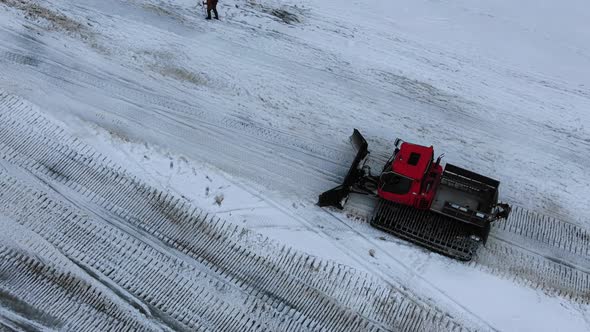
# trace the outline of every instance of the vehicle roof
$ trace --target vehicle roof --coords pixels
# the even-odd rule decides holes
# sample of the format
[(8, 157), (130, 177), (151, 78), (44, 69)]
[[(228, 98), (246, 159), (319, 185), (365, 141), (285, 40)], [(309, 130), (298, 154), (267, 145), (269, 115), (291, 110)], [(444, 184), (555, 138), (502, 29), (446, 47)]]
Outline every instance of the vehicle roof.
[(433, 158), (434, 150), (432, 146), (428, 147), (405, 142), (403, 142), (397, 155), (392, 165), (392, 171), (403, 176), (416, 180), (422, 179), (432, 158)]

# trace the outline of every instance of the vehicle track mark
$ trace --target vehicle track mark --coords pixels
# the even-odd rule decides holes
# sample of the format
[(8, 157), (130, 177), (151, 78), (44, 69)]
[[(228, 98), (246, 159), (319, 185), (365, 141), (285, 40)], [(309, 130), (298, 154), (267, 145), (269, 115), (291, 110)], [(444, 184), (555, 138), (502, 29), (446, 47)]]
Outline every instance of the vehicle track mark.
[[(330, 330), (355, 329), (377, 330), (401, 327), (413, 330), (424, 330), (445, 328), (462, 329), (449, 315), (402, 295), (394, 288), (387, 286), (365, 274), (341, 271), (334, 263), (325, 263), (313, 257), (318, 266), (325, 264), (331, 275), (348, 278), (347, 288), (343, 289), (319, 280), (313, 273), (314, 262), (311, 269), (300, 262), (289, 265), (291, 258), (286, 253), (304, 256), (284, 247), (278, 254), (287, 266), (279, 265), (264, 257), (269, 253), (262, 254), (250, 251), (249, 247), (256, 247), (254, 243), (242, 244), (247, 231), (202, 215), (180, 199), (147, 186), (80, 142), (69, 141), (61, 128), (52, 126), (42, 115), (29, 111), (19, 115), (16, 109), (8, 116), (0, 115), (0, 125), (4, 130), (0, 135), (2, 158), (12, 164), (25, 169), (46, 182), (58, 186), (65, 186), (83, 195), (87, 202), (100, 206), (173, 249), (216, 271), (257, 300), (263, 290), (267, 293), (265, 303), (275, 303), (276, 308), (296, 307), (300, 318), (293, 318), (290, 323), (301, 321), (302, 326), (318, 327), (323, 326)], [(90, 259), (82, 259), (91, 253), (84, 249), (63, 249), (67, 254), (80, 252), (78, 260), (111, 278), (115, 275), (122, 278), (136, 270), (121, 271), (113, 263), (121, 260), (116, 251), (108, 250), (108, 242), (122, 246), (138, 241), (125, 235), (123, 240), (108, 233), (97, 239), (90, 238), (100, 228), (91, 221), (76, 215), (76, 219), (68, 221), (72, 234), (63, 226), (54, 228), (68, 233), (70, 239), (79, 239), (84, 243), (96, 243), (96, 253), (107, 253), (106, 257), (94, 256)], [(154, 303), (130, 286), (130, 281), (114, 278), (117, 283), (164, 314), (182, 312), (158, 302)], [(36, 193), (39, 203), (51, 204), (43, 208), (68, 210), (40, 193)], [(123, 252), (149, 252), (150, 248), (142, 247), (135, 249), (126, 248)], [(48, 238), (56, 246), (63, 245), (62, 238)], [(202, 316), (221, 324), (214, 316), (207, 316), (207, 312), (201, 312)], [(46, 229), (37, 228), (38, 235), (48, 234)], [(11, 191), (15, 192), (22, 184), (12, 184)], [(61, 216), (54, 221), (45, 220), (44, 226), (66, 217)], [(27, 125), (23, 126), (18, 116), (24, 116)], [(240, 311), (226, 307), (222, 308), (227, 312)], [(165, 294), (178, 294), (167, 288)], [(407, 316), (399, 311), (408, 308)], [(41, 215), (33, 220), (44, 220)], [(14, 204), (24, 198), (12, 200)], [(167, 278), (162, 284), (171, 283)], [(166, 271), (164, 267), (156, 271)], [(399, 304), (389, 306), (384, 303)], [(99, 260), (104, 263), (91, 263)], [(77, 245), (71, 242), (71, 248)]]

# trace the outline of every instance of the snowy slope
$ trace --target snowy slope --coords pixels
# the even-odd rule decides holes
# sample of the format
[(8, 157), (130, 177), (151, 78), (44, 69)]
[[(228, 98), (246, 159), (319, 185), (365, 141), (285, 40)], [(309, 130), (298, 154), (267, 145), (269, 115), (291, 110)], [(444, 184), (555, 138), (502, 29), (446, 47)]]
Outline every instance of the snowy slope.
[[(171, 192), (204, 210), (321, 258), (334, 260), (367, 272), (385, 283), (401, 285), (429, 303), (448, 310), (475, 327), (503, 330), (560, 330), (566, 323), (570, 331), (590, 329), (587, 288), (590, 284), (590, 252), (587, 245), (590, 213), (590, 182), (586, 177), (589, 161), (590, 54), (587, 3), (569, 0), (566, 4), (497, 1), (475, 5), (467, 1), (374, 1), (346, 4), (336, 1), (221, 1), (221, 21), (208, 22), (193, 1), (30, 1), (0, 0), (0, 89), (29, 101), (80, 138), (154, 186)], [(548, 217), (541, 234), (516, 234), (513, 228), (493, 230), (491, 243), (474, 263), (465, 266), (370, 229), (365, 222), (372, 203), (358, 200), (343, 214), (313, 206), (318, 193), (340, 182), (352, 155), (346, 139), (354, 126), (366, 134), (375, 160), (386, 158), (395, 136), (434, 146), (447, 160), (502, 180), (501, 199)]]

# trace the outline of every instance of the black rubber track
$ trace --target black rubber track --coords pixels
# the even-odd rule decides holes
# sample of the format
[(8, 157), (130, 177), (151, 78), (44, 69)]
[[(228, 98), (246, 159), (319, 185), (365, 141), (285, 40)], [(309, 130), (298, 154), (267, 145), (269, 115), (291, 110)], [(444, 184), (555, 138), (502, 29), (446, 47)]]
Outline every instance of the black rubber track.
[(488, 235), (479, 233), (470, 226), (447, 217), (428, 211), (414, 209), (414, 208), (391, 202), (383, 199), (379, 199), (374, 215), (370, 222), (372, 226), (422, 246), (431, 250), (456, 259), (464, 261), (471, 260), (481, 242), (471, 238), (472, 234), (482, 237)]

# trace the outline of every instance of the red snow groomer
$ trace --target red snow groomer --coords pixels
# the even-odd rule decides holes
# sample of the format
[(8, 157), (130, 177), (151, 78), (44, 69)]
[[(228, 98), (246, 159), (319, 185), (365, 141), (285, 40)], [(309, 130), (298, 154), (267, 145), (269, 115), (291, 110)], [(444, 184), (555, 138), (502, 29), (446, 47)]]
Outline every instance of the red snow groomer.
[(489, 234), (491, 222), (508, 217), (511, 209), (509, 205), (498, 202), (498, 181), (450, 164), (443, 168), (440, 164), (442, 156), (434, 160), (434, 150), (432, 146), (428, 147), (410, 143), (397, 139), (395, 143), (395, 150), (378, 176), (372, 175), (365, 165), (368, 154), (368, 143), (356, 128), (350, 140), (358, 152), (344, 180), (343, 184), (321, 194), (318, 202), (318, 206), (331, 206), (342, 209), (350, 193), (374, 195), (380, 198), (370, 224), (377, 228), (432, 250), (457, 259), (466, 261), (470, 260), (480, 244), (485, 243)]

